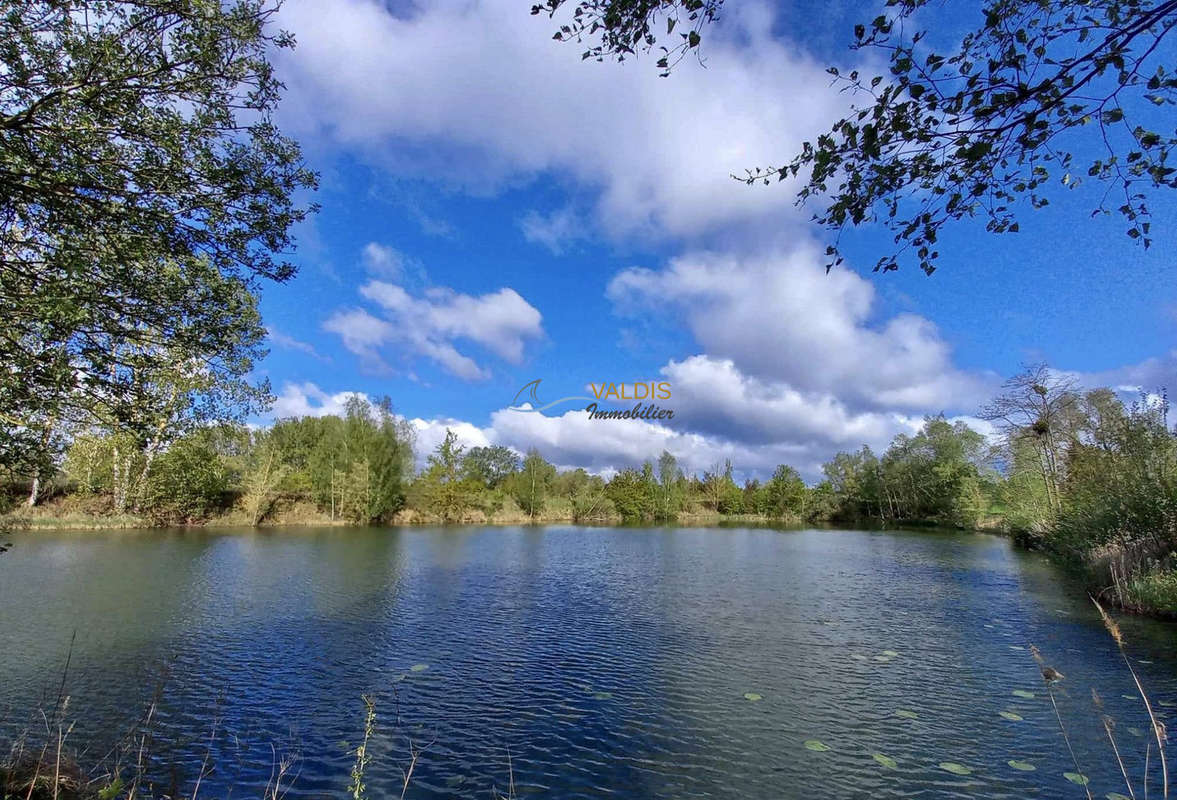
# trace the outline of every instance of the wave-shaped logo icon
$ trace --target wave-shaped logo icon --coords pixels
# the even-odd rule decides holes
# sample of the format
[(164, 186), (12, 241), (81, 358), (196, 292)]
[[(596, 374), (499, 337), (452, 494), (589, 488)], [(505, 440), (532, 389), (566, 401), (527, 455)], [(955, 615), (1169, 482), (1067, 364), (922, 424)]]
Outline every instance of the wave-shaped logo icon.
[[(542, 379), (536, 379), (524, 385), (516, 394), (509, 409), (521, 413), (539, 413), (562, 403), (581, 400), (590, 401), (594, 399), (586, 396), (572, 396), (564, 397), (546, 404), (542, 403), (538, 397), (537, 391)], [(527, 395), (527, 403), (532, 407), (522, 407), (518, 406), (520, 398), (526, 391)]]

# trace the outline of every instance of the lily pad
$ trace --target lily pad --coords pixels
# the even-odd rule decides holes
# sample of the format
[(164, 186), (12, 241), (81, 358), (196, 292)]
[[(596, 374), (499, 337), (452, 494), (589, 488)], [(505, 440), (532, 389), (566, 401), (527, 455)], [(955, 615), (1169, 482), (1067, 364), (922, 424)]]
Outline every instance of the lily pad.
[(1121, 698), (1131, 701), (1138, 701), (1140, 697), (1133, 695), (1123, 694)]
[(877, 662), (884, 663), (891, 661), (892, 657), (885, 655), (877, 655), (872, 659)]
[(880, 753), (875, 753), (871, 755), (875, 761), (881, 765), (888, 768), (893, 769), (897, 768), (897, 762), (892, 758)]
[(883, 650), (882, 655), (892, 658), (898, 657), (899, 653), (893, 650)]
[(918, 719), (918, 714), (912, 711), (902, 709), (895, 711), (895, 715), (902, 718), (909, 719)]
[(804, 747), (809, 750), (819, 752), (825, 752), (830, 750), (829, 747), (819, 740), (815, 739), (811, 739), (804, 742)]
[(867, 661), (868, 657), (865, 655), (857, 653), (853, 653), (850, 657), (855, 660), (860, 661)]
[(1083, 786), (1088, 785), (1089, 779), (1084, 775), (1079, 773), (1069, 772), (1065, 772), (1064, 777), (1069, 781), (1075, 784)]
[(944, 770), (957, 775), (968, 775), (972, 773), (972, 769), (956, 762), (940, 762), (939, 767)]
[(1024, 718), (1020, 715), (1014, 712), (1006, 710), (999, 712), (1001, 717), (1009, 721), (1018, 722), (1023, 721)]
[(1036, 767), (1032, 764), (1028, 762), (1020, 760), (1010, 760), (1006, 763), (1013, 769), (1021, 771), (1035, 771)]
[(1023, 646), (1015, 645), (1011, 645), (1010, 644), (1009, 649), (1017, 651), (1021, 651), (1025, 649)]
[(612, 699), (613, 695), (609, 692), (602, 691), (594, 693), (593, 698), (599, 700), (605, 700)]
[(754, 702), (759, 701), (763, 699), (762, 695), (754, 692), (748, 692), (743, 695), (746, 700)]
[(413, 672), (422, 672), (428, 669), (429, 665), (424, 663), (418, 663), (411, 666), (410, 671)]
[(1018, 697), (1028, 699), (1032, 699), (1036, 697), (1035, 693), (1025, 690), (1020, 689), (1012, 691), (1012, 694)]
[(1106, 800), (1130, 800), (1129, 797), (1124, 795), (1117, 792), (1110, 792), (1105, 795)]
[(1134, 727), (1129, 727), (1126, 729), (1128, 733), (1134, 736), (1139, 737), (1144, 737), (1144, 732), (1140, 728)]

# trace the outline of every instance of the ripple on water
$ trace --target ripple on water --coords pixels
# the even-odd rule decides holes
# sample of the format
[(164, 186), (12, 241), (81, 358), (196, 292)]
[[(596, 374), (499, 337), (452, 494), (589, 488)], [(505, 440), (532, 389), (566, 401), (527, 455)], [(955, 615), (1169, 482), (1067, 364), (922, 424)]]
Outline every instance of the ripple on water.
[[(396, 796), (412, 748), (424, 748), (414, 770), (413, 797), (485, 796), (514, 780), (518, 794), (557, 797), (1019, 797), (1057, 794), (1075, 769), (1059, 746), (1053, 710), (1027, 646), (1034, 642), (1068, 678), (1056, 698), (1078, 752), (1103, 754), (1103, 728), (1089, 726), (1089, 688), (1097, 687), (1120, 727), (1129, 770), (1143, 769), (1143, 705), (1078, 593), (1072, 595), (1040, 561), (1016, 554), (999, 538), (941, 533), (634, 529), (473, 529), (256, 532), (22, 537), (0, 562), (0, 628), (6, 635), (0, 708), (27, 706), (59, 677), (71, 634), (78, 629), (68, 680), (80, 738), (112, 736), (161, 687), (157, 729), (174, 743), (158, 757), (193, 777), (211, 740), (217, 770), (201, 784), (214, 794), (261, 794), (276, 751), (301, 754), (293, 797), (338, 796), (346, 784), (363, 723), (362, 694), (374, 697), (377, 716), (366, 783), (373, 796)], [(1141, 674), (1165, 702), (1177, 696), (1173, 634), (1137, 630)], [(1117, 788), (1118, 769), (1094, 757), (1082, 765), (1099, 797)]]

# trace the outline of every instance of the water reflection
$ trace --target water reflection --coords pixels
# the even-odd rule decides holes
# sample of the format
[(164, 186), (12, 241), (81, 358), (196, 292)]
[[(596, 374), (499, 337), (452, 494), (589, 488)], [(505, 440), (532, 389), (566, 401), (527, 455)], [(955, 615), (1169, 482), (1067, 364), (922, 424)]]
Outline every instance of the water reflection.
[[(76, 632), (68, 681), (81, 738), (97, 750), (129, 723), (160, 686), (161, 761), (192, 777), (211, 739), (215, 772), (203, 784), (213, 795), (257, 793), (269, 777), (273, 745), (302, 753), (296, 794), (341, 796), (362, 722), (361, 693), (374, 694), (380, 720), (367, 782), (374, 796), (398, 794), (410, 740), (431, 745), (419, 763), (410, 797), (484, 794), (507, 785), (508, 754), (519, 792), (556, 797), (762, 797), (1056, 796), (1074, 788), (1061, 775), (1072, 768), (1027, 647), (1034, 643), (1068, 676), (1057, 699), (1096, 795), (1121, 788), (1088, 695), (1097, 686), (1120, 723), (1130, 770), (1142, 771), (1144, 746), (1128, 729), (1147, 730), (1127, 672), (1082, 593), (1041, 558), (1014, 552), (997, 537), (930, 532), (786, 531), (743, 529), (452, 528), (22, 534), (0, 562), (0, 633), (6, 679), (0, 686), (6, 731), (21, 726), (40, 697), (55, 695), (71, 637)], [(1177, 700), (1177, 638), (1167, 624), (1131, 620), (1124, 625), (1143, 676), (1158, 700)], [(970, 774), (956, 776), (938, 765), (961, 764)], [(1034, 773), (1009, 767), (1010, 760), (1036, 765)]]

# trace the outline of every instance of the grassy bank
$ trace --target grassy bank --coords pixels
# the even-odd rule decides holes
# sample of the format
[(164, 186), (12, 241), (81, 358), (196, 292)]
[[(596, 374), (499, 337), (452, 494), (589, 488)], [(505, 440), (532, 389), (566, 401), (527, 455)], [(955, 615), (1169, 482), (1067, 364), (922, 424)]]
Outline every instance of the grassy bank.
[[(21, 506), (0, 517), (0, 525), (12, 530), (104, 530), (162, 527), (198, 527), (207, 528), (248, 527), (268, 528), (279, 527), (344, 527), (356, 524), (321, 511), (311, 503), (297, 502), (283, 505), (267, 515), (264, 522), (254, 525), (248, 514), (235, 507), (186, 524), (161, 526), (147, 515), (114, 513), (99, 503), (82, 503), (71, 497), (55, 499), (34, 507)], [(612, 512), (598, 514), (589, 519), (578, 519), (569, 503), (553, 502), (535, 515), (529, 515), (512, 502), (492, 512), (469, 508), (459, 518), (444, 524), (498, 525), (593, 524), (606, 525), (624, 524), (625, 520), (619, 514)], [(690, 526), (716, 526), (736, 524), (765, 525), (800, 525), (801, 519), (794, 517), (775, 517), (753, 514), (725, 514), (702, 509), (697, 511), (680, 513), (671, 524)], [(410, 508), (396, 512), (386, 524), (395, 526), (432, 525), (443, 524), (439, 516)]]

